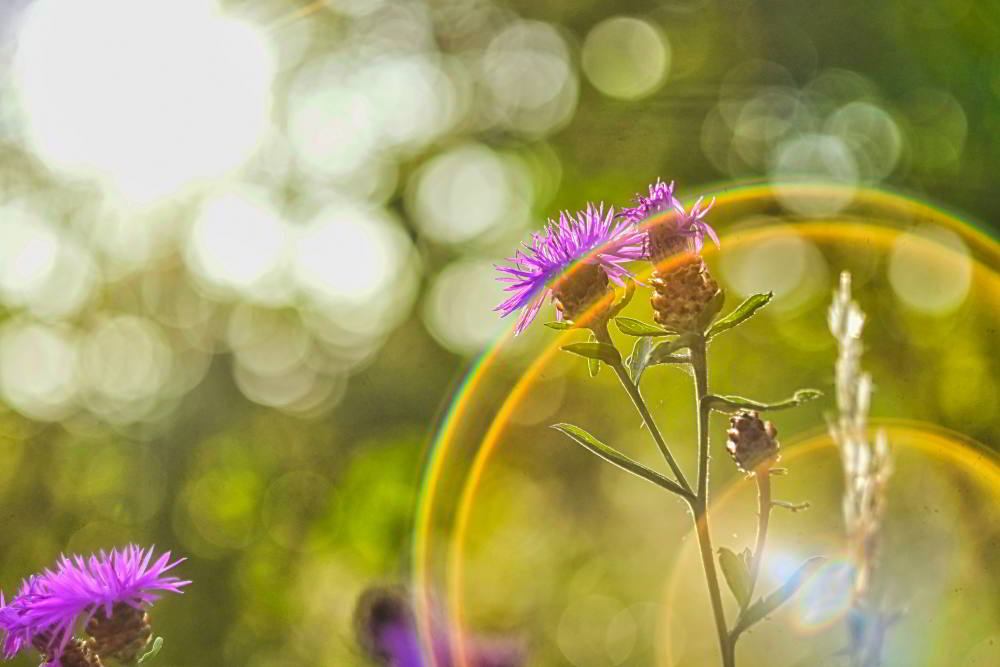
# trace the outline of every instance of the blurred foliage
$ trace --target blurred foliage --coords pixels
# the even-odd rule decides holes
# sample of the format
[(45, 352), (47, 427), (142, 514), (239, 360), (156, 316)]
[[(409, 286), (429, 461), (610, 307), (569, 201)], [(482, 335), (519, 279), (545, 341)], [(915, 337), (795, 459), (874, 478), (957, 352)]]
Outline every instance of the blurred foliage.
[[(1000, 4), (967, 0), (815, 3), (738, 0), (516, 0), (224, 1), (226, 14), (252, 26), (273, 52), (272, 68), (247, 72), (223, 57), (229, 42), (198, 52), (182, 23), (162, 26), (169, 45), (133, 83), (176, 94), (134, 105), (129, 86), (110, 87), (97, 69), (59, 98), (82, 44), (109, 45), (116, 66), (129, 75), (130, 51), (161, 30), (95, 2), (64, 24), (79, 37), (50, 32), (19, 43), (26, 13), (53, 0), (0, 7), (0, 394), (1, 587), (5, 592), (63, 552), (84, 552), (129, 541), (153, 543), (189, 557), (180, 572), (195, 582), (183, 596), (155, 608), (153, 629), (166, 640), (158, 665), (362, 665), (349, 622), (357, 594), (372, 581), (401, 579), (408, 571), (413, 512), (426, 444), (469, 359), (503, 331), (490, 309), (500, 299), (491, 267), (554, 211), (597, 199), (620, 205), (657, 176), (678, 180), (682, 194), (731, 182), (811, 177), (850, 188), (891, 187), (962, 210), (995, 233), (1000, 207), (994, 192), (1000, 151)], [(567, 453), (555, 434), (537, 435), (554, 412), (582, 424), (603, 409), (583, 368), (546, 377), (509, 437), (541, 449), (511, 448), (475, 511), (485, 529), (472, 590), (482, 596), (473, 620), (541, 641), (542, 664), (649, 664), (659, 609), (646, 600), (621, 617), (624, 600), (644, 600), (646, 568), (684, 539), (681, 522), (636, 539), (655, 498)], [(889, 283), (869, 290), (868, 366), (878, 385), (875, 413), (935, 423), (996, 447), (996, 310), (977, 277), (968, 299), (934, 314), (911, 309)], [(852, 259), (860, 285), (884, 265), (874, 256), (865, 275), (859, 247), (793, 248), (790, 256), (818, 268), (784, 291), (792, 310), (779, 327), (761, 317), (714, 346), (713, 376), (729, 392), (774, 399), (803, 384), (830, 386), (832, 351), (822, 313), (841, 260)], [(621, 15), (640, 20), (645, 51), (626, 57), (589, 36), (594, 27)], [(982, 495), (941, 492), (950, 511), (963, 503), (971, 526), (998, 525)], [(268, 84), (264, 129), (241, 129), (252, 113), (234, 82)], [(797, 434), (819, 425), (815, 411), (783, 417), (783, 430)], [(997, 612), (987, 610), (962, 642), (996, 630)], [(658, 384), (659, 400), (688, 395), (681, 376)], [(593, 556), (605, 544), (631, 545), (619, 563)], [(630, 415), (608, 414), (608, 434), (635, 427)], [(595, 617), (609, 624), (609, 645), (587, 633)], [(654, 61), (663, 67), (633, 81), (627, 68)], [(618, 575), (620, 600), (592, 592)], [(544, 331), (530, 333), (517, 354), (533, 355)], [(52, 69), (23, 58), (38, 52), (57, 58)], [(532, 596), (511, 595), (511, 582), (531, 581)], [(742, 259), (720, 272), (740, 284)], [(614, 64), (600, 75), (580, 69), (585, 62)], [(837, 502), (828, 476), (815, 494)], [(690, 424), (677, 422), (670, 437), (689, 438)], [(486, 420), (503, 392), (483, 397)], [(913, 515), (920, 512), (918, 493), (905, 491)], [(520, 557), (497, 569), (503, 548)], [(561, 544), (556, 557), (531, 545)], [(609, 510), (630, 517), (606, 526)], [(565, 617), (562, 641), (551, 620)]]

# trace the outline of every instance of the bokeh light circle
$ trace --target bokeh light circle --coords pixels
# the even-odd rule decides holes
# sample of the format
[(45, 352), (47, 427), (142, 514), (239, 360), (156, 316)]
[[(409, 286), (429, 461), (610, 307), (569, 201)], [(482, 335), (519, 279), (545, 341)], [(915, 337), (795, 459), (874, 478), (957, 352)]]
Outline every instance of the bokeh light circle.
[(603, 20), (588, 32), (582, 47), (581, 62), (584, 71), (593, 85), (605, 95), (622, 99), (638, 99), (655, 92), (668, 75), (671, 58), (670, 44), (666, 37), (657, 27), (646, 21), (629, 17), (615, 17)]
[(99, 0), (83, 3), (61, 0), (40, 0), (29, 7), (19, 34), (14, 70), (16, 93), (28, 142), (47, 165), (70, 175), (98, 178), (117, 192), (141, 201), (160, 199), (198, 181), (219, 177), (241, 165), (251, 156), (270, 126), (271, 87), (275, 66), (272, 48), (265, 35), (255, 27), (222, 14), (214, 2), (190, 0), (166, 3)]

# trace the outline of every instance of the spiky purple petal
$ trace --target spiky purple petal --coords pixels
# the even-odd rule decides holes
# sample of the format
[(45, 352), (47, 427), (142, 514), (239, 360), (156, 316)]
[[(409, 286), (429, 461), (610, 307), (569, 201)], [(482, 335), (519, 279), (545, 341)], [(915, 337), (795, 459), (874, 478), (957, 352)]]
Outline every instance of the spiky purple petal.
[(99, 610), (109, 617), (115, 604), (123, 603), (137, 608), (152, 604), (164, 592), (178, 593), (190, 582), (165, 574), (185, 559), (170, 560), (171, 552), (166, 552), (153, 561), (154, 548), (143, 549), (135, 545), (130, 545), (121, 550), (103, 551), (85, 558), (80, 556), (61, 557), (55, 567), (25, 580), (17, 596), (0, 609), (0, 628), (5, 636), (3, 648), (5, 657), (9, 658), (39, 640), (47, 647), (47, 653), (58, 656), (69, 640), (78, 624), (84, 623)]
[(560, 213), (558, 221), (549, 220), (545, 230), (533, 234), (529, 243), (507, 260), (512, 265), (496, 267), (502, 275), (497, 280), (510, 284), (504, 289), (512, 295), (494, 309), (504, 317), (520, 310), (521, 314), (515, 327), (515, 333), (520, 334), (534, 318), (545, 301), (551, 294), (551, 285), (561, 274), (576, 262), (583, 261), (598, 264), (604, 269), (611, 280), (620, 285), (631, 273), (621, 264), (643, 258), (644, 249), (643, 234), (638, 231), (631, 220), (616, 220), (613, 207), (605, 211), (603, 204), (596, 206), (590, 203), (586, 209), (574, 215), (565, 211)]
[(659, 179), (648, 187), (649, 197), (638, 194), (634, 197), (635, 206), (622, 208), (619, 214), (620, 217), (637, 224), (656, 213), (675, 208), (679, 203), (674, 194), (675, 185), (673, 181), (666, 183)]
[(672, 225), (674, 233), (689, 240), (694, 250), (699, 253), (704, 245), (704, 237), (709, 236), (718, 248), (720, 239), (714, 229), (703, 219), (714, 204), (714, 199), (702, 209), (703, 198), (699, 198), (688, 212), (674, 194), (674, 182), (665, 183), (658, 179), (655, 183), (649, 186), (649, 197), (637, 194), (634, 200), (636, 206), (623, 208), (618, 215), (624, 219), (637, 224), (656, 214), (672, 210), (677, 214), (670, 219), (659, 223)]

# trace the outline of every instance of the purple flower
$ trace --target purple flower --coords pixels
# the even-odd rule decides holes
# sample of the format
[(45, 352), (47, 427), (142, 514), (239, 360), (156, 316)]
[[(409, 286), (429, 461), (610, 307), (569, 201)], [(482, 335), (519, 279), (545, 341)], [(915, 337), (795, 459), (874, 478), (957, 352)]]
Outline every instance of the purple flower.
[(719, 239), (714, 229), (703, 219), (714, 204), (714, 199), (706, 206), (702, 208), (703, 198), (699, 198), (688, 212), (674, 195), (674, 181), (667, 184), (658, 179), (655, 183), (649, 186), (649, 197), (637, 194), (635, 198), (635, 206), (623, 208), (619, 215), (626, 220), (637, 224), (658, 213), (672, 211), (676, 214), (656, 223), (658, 234), (686, 238), (696, 252), (700, 252), (704, 244), (704, 236), (709, 236), (718, 247)]
[(675, 209), (681, 205), (674, 195), (675, 184), (672, 180), (669, 184), (664, 183), (658, 178), (656, 182), (648, 187), (649, 193), (648, 197), (638, 194), (634, 197), (635, 207), (623, 207), (618, 215), (634, 223), (640, 223), (653, 214), (664, 211)]
[(703, 218), (713, 206), (715, 202), (714, 197), (706, 206), (702, 207), (704, 197), (699, 197), (697, 201), (692, 205), (689, 211), (685, 212), (682, 206), (678, 203), (677, 207), (679, 220), (678, 228), (691, 239), (696, 251), (700, 252), (704, 244), (704, 236), (709, 236), (718, 248), (720, 243), (717, 233)]
[[(412, 607), (404, 591), (398, 589), (376, 587), (368, 590), (361, 596), (356, 614), (356, 627), (359, 641), (369, 656), (387, 667), (455, 667), (458, 659), (452, 654), (450, 634), (439, 618), (430, 618), (433, 660), (428, 661), (422, 648)], [(462, 645), (467, 667), (520, 667), (525, 661), (524, 652), (519, 643), (508, 639), (485, 640), (478, 638), (463, 638)]]
[(614, 210), (589, 204), (585, 210), (573, 215), (565, 211), (560, 214), (558, 222), (550, 219), (544, 231), (533, 234), (530, 243), (506, 260), (513, 266), (497, 266), (498, 271), (505, 274), (498, 279), (511, 284), (504, 290), (513, 294), (494, 309), (505, 317), (518, 310), (522, 311), (515, 328), (515, 333), (520, 334), (534, 318), (546, 299), (552, 294), (551, 284), (576, 262), (581, 261), (600, 266), (612, 281), (620, 285), (631, 273), (621, 265), (626, 262), (642, 259), (644, 251), (643, 234), (637, 230), (631, 220), (615, 222)]
[(121, 549), (98, 553), (87, 558), (77, 556), (60, 558), (54, 569), (48, 569), (25, 580), (17, 596), (0, 608), (0, 629), (5, 634), (4, 657), (9, 659), (31, 644), (48, 655), (50, 662), (55, 662), (78, 626), (84, 624), (99, 612), (110, 619), (114, 606), (122, 604), (137, 609), (150, 605), (164, 592), (180, 593), (182, 587), (191, 583), (165, 574), (185, 559), (170, 561), (170, 551), (153, 560), (153, 548), (143, 549), (134, 544)]

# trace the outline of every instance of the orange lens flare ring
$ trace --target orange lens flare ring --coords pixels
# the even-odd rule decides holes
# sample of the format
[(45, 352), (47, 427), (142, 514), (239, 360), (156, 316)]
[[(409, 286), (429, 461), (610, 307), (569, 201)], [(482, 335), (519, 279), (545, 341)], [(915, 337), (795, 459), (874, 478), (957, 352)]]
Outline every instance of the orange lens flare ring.
[[(473, 365), (454, 398), (429, 449), (416, 510), (412, 546), (411, 572), (419, 629), (428, 665), (437, 666), (429, 648), (434, 644), (430, 618), (436, 614), (433, 572), (435, 551), (431, 543), (435, 513), (457, 507), (446, 551), (446, 609), (452, 658), (457, 667), (470, 667), (463, 639), (466, 635), (461, 595), (464, 581), (463, 554), (476, 496), (488, 464), (515, 412), (543, 371), (574, 333), (571, 329), (554, 337), (521, 375), (502, 402), (478, 446), (472, 464), (461, 483), (456, 506), (453, 493), (445, 493), (443, 480), (448, 462), (456, 454), (459, 429), (511, 337), (510, 331)], [(855, 191), (847, 221), (835, 219), (804, 222), (788, 221), (780, 227), (750, 227), (724, 237), (725, 248), (758, 242), (782, 234), (792, 227), (799, 236), (818, 241), (849, 241), (888, 248), (904, 230), (857, 221), (854, 216), (862, 212), (877, 219), (880, 212), (888, 213), (886, 220), (898, 219), (901, 210), (907, 220), (931, 222), (956, 232), (981, 252), (971, 257), (975, 278), (987, 286), (991, 302), (1000, 303), (1000, 277), (991, 269), (1000, 254), (995, 241), (971, 223), (928, 204), (890, 192), (872, 189)], [(746, 206), (762, 208), (775, 200), (776, 185), (746, 185), (715, 193), (714, 218), (725, 218), (725, 212)], [(824, 197), (843, 188), (839, 186), (805, 184), (780, 187), (799, 196)], [(584, 326), (602, 306), (597, 303), (577, 323)], [(653, 217), (643, 225), (653, 224), (676, 214), (672, 210)], [(643, 282), (653, 268), (649, 265), (636, 279)], [(710, 243), (705, 249), (709, 256), (716, 251)], [(675, 583), (673, 577), (668, 587), (668, 598)], [(982, 465), (988, 460), (981, 457), (975, 459)], [(1000, 476), (995, 470), (990, 475)]]

